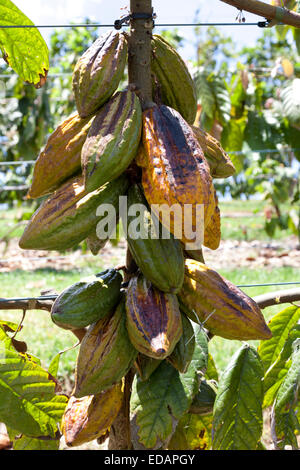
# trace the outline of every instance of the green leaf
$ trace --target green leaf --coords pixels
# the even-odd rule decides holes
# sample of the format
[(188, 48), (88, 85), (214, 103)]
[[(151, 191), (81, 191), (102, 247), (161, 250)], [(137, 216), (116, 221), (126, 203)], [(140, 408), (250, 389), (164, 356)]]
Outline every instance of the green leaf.
[(291, 329), (285, 342), (283, 347), (278, 356), (276, 360), (268, 370), (264, 377), (264, 390), (265, 394), (263, 407), (271, 406), (275, 398), (278, 389), (285, 378), (289, 368), (290, 364), (289, 360), (292, 354), (292, 345), (297, 338), (300, 338), (300, 325), (296, 325), (293, 329)]
[(206, 368), (205, 378), (207, 378), (209, 380), (215, 380), (217, 383), (219, 379), (219, 375), (213, 358), (211, 354), (209, 352), (208, 356), (207, 369)]
[(147, 381), (143, 381), (136, 375), (134, 379), (130, 404), (131, 414), (132, 439), (136, 449), (147, 448), (156, 449), (165, 445), (174, 432), (177, 424), (181, 417), (187, 412), (198, 389), (199, 381), (199, 374), (206, 372), (208, 352), (206, 335), (199, 325), (192, 324), (195, 330), (195, 348), (193, 358), (186, 373), (180, 373), (166, 361), (162, 361), (158, 368), (153, 372)]
[(293, 342), (293, 351), (291, 365), (278, 391), (272, 416), (271, 426), (275, 429), (276, 438), (275, 447), (280, 449), (284, 449), (285, 445), (291, 445), (294, 449), (298, 449), (298, 445), (295, 432), (300, 430), (300, 424), (294, 409), (297, 405), (300, 385), (300, 337)]
[(286, 116), (291, 123), (296, 123), (300, 122), (300, 78), (295, 78), (288, 86), (281, 91), (281, 97), (283, 104), (283, 109)]
[(267, 375), (269, 369), (278, 358), (291, 330), (295, 327), (300, 318), (300, 308), (296, 306), (289, 306), (274, 316), (271, 320), (268, 325), (272, 333), (272, 338), (268, 340), (262, 340), (259, 345), (258, 351), (264, 367), (265, 375)]
[(255, 450), (261, 437), (263, 424), (262, 411), (263, 389), (262, 383), (263, 369), (260, 359), (256, 351), (246, 343), (236, 353), (228, 366), (222, 375), (220, 380), (213, 412), (213, 449), (218, 450)]
[(14, 440), (13, 443), (13, 449), (16, 450), (48, 450), (50, 451), (59, 449), (60, 441), (59, 439), (47, 440), (38, 439), (30, 438), (26, 436), (23, 435), (19, 438)]
[(209, 118), (214, 119), (215, 115), (216, 107), (215, 96), (210, 83), (208, 79), (208, 75), (204, 73), (198, 73), (195, 78), (195, 83), (197, 94), (198, 99), (202, 107), (202, 112), (204, 112)]
[(57, 430), (57, 424), (60, 420), (65, 408), (67, 401), (67, 397), (63, 396), (55, 395), (55, 382), (49, 378), (48, 372), (40, 367), (37, 363), (33, 361), (26, 354), (20, 354), (16, 352), (9, 337), (0, 328), (0, 421), (4, 422), (7, 426), (24, 434), (30, 437), (47, 436), (54, 437)]
[(61, 353), (58, 353), (52, 360), (48, 368), (48, 372), (54, 377), (56, 378), (57, 376), (59, 365), (60, 357)]
[[(38, 29), (34, 28), (11, 28), (7, 29), (0, 29), (0, 47), (6, 61), (12, 68), (23, 80), (35, 85), (37, 88), (43, 85), (45, 81), (49, 67), (48, 48)], [(0, 0), (0, 16), (2, 25), (33, 25), (32, 21), (17, 8), (11, 0)]]

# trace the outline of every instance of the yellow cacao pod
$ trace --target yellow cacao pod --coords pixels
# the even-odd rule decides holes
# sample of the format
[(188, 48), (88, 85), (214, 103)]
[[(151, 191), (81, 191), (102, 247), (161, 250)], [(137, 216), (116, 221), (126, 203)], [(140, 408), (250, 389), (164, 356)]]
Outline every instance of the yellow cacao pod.
[(204, 264), (190, 259), (185, 259), (185, 277), (183, 287), (178, 296), (182, 310), (195, 322), (202, 323), (214, 335), (220, 336), (228, 339), (239, 340), (269, 339), (272, 335), (265, 321), (261, 311), (255, 301), (249, 297), (242, 291), (215, 271)]
[(123, 399), (122, 384), (120, 383), (98, 394), (78, 398), (71, 396), (68, 403), (61, 421), (61, 429), (65, 439), (66, 445), (70, 447), (78, 446), (96, 439), (106, 433), (117, 416), (121, 408)]

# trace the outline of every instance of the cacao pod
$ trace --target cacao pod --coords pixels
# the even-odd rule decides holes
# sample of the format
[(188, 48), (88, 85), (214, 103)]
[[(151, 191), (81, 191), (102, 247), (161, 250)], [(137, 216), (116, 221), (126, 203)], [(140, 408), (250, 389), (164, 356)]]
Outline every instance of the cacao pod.
[(135, 93), (130, 91), (123, 91), (115, 94), (99, 111), (96, 115), (91, 126), (82, 149), (81, 158), (82, 169), (86, 188), (89, 191), (93, 191), (109, 181), (111, 181), (121, 175), (130, 164), (136, 155), (141, 136), (142, 122), (142, 112), (139, 100)]
[(72, 85), (77, 109), (81, 119), (91, 115), (95, 112), (111, 97), (118, 87), (123, 75), (127, 59), (127, 43), (125, 37), (122, 33), (115, 31), (111, 31), (106, 34), (98, 38), (85, 52), (79, 59), (75, 66), (72, 79)]
[(28, 193), (27, 197), (34, 199), (52, 193), (57, 189), (69, 178), (81, 170), (81, 150), (94, 117), (85, 119), (81, 119), (76, 112), (58, 126), (48, 139), (44, 149), (40, 154), (36, 162), (34, 167), (32, 183)]
[(193, 327), (189, 319), (182, 312), (182, 328), (183, 332), (181, 337), (174, 349), (172, 353), (168, 356), (167, 360), (178, 370), (183, 373), (185, 373), (189, 366), (192, 359), (195, 347), (195, 335)]
[(94, 256), (96, 256), (106, 244), (108, 242), (109, 238), (109, 237), (106, 238), (102, 240), (97, 237), (96, 231), (92, 233), (86, 238), (86, 239), (87, 246), (88, 248)]
[[(61, 251), (71, 248), (87, 238), (90, 233), (95, 231), (96, 227), (104, 216), (97, 216), (96, 211), (99, 206), (103, 204), (111, 204), (117, 212), (119, 205), (119, 197), (127, 192), (129, 182), (126, 176), (122, 175), (121, 177), (92, 192), (88, 193), (84, 188), (83, 181), (83, 177), (76, 177), (66, 183), (54, 193), (39, 207), (30, 220), (19, 242), (19, 246), (24, 249), (53, 250)], [(113, 210), (110, 215), (114, 218)]]
[(217, 391), (215, 384), (211, 381), (207, 381), (203, 379), (200, 383), (199, 391), (195, 396), (189, 410), (189, 413), (196, 414), (204, 416), (212, 413)]
[(194, 133), (203, 151), (210, 168), (210, 173), (213, 178), (226, 178), (232, 176), (236, 171), (234, 166), (230, 158), (224, 150), (217, 139), (212, 136), (200, 128), (195, 126), (191, 126)]
[(118, 304), (121, 295), (120, 288), (121, 290), (122, 277), (120, 273), (114, 269), (107, 269), (107, 270), (94, 276), (89, 279), (78, 282), (63, 290), (61, 294), (56, 299), (51, 310), (51, 317), (53, 322), (60, 327), (66, 329), (77, 329), (85, 327), (109, 315), (114, 307)]
[(220, 336), (229, 339), (237, 340), (268, 339), (272, 336), (271, 332), (266, 323), (261, 311), (255, 301), (249, 297), (242, 291), (215, 271), (204, 264), (190, 259), (185, 259), (185, 277), (183, 287), (178, 296), (181, 307), (188, 317), (198, 323), (202, 322), (209, 331), (214, 335)]
[[(154, 77), (153, 84), (154, 97), (156, 93), (156, 87), (159, 88), (162, 103), (178, 111), (188, 123), (193, 124), (195, 120), (197, 111), (197, 96), (194, 82), (184, 61), (177, 52), (165, 39), (158, 35), (153, 35), (152, 42), (152, 59), (151, 66)], [(156, 85), (155, 81), (159, 82)]]
[(212, 250), (216, 250), (219, 247), (221, 239), (221, 223), (220, 210), (218, 206), (218, 199), (215, 193), (216, 206), (214, 212), (207, 226), (205, 228), (203, 245)]
[(205, 263), (203, 255), (203, 253), (202, 249), (198, 249), (200, 250), (186, 250), (184, 253), (185, 258), (188, 258), (193, 259), (197, 261), (200, 261), (201, 263)]
[[(176, 111), (166, 106), (155, 106), (143, 112), (143, 146), (138, 155), (136, 161), (142, 168), (142, 182), (146, 198), (152, 210), (166, 228), (184, 243), (198, 243), (194, 235), (204, 228), (210, 220), (215, 208), (214, 190), (208, 166), (200, 146), (191, 128)], [(202, 213), (197, 210), (204, 208), (204, 218), (201, 217)]]
[(178, 301), (176, 295), (163, 292), (151, 285), (150, 281), (140, 274), (131, 278), (127, 291), (126, 301), (127, 327), (129, 338), (136, 349), (141, 353), (155, 359), (163, 359), (170, 355), (182, 334), (182, 324)]
[(72, 396), (70, 398), (61, 421), (61, 429), (65, 439), (66, 445), (70, 447), (78, 446), (96, 439), (103, 435), (110, 427), (117, 416), (121, 408), (123, 399), (122, 384), (120, 383), (96, 395), (92, 395), (79, 398)]
[[(184, 274), (184, 260), (183, 251), (179, 241), (174, 238), (172, 234), (169, 234), (169, 239), (161, 238), (162, 228), (158, 220), (152, 217), (142, 190), (138, 185), (133, 185), (128, 192), (128, 203), (127, 226), (126, 235), (130, 251), (137, 265), (145, 276), (151, 283), (162, 291), (166, 292), (177, 293), (181, 288), (183, 284)], [(141, 214), (140, 229), (139, 233), (135, 234), (131, 229), (134, 219), (134, 214), (130, 215), (130, 210), (135, 204)]]
[(123, 297), (117, 307), (110, 317), (105, 317), (89, 327), (81, 343), (76, 366), (74, 396), (78, 398), (99, 393), (117, 383), (124, 377), (134, 362), (138, 353), (129, 339), (126, 326), (126, 322), (125, 299)]
[(135, 367), (142, 381), (144, 381), (148, 380), (151, 375), (157, 368), (161, 363), (162, 362), (161, 360), (146, 356), (140, 353), (139, 353), (134, 364)]

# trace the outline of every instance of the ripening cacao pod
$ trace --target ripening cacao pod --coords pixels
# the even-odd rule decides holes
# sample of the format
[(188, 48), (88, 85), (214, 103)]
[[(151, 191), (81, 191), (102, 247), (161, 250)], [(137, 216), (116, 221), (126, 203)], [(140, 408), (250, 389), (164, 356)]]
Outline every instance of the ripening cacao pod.
[(201, 263), (205, 263), (205, 261), (203, 255), (203, 250), (201, 249), (197, 250), (186, 250), (184, 253), (185, 258), (188, 258), (193, 259), (197, 261), (200, 261)]
[(121, 296), (120, 288), (121, 290), (122, 277), (120, 273), (114, 269), (107, 269), (107, 270), (94, 276), (92, 276), (86, 280), (80, 281), (64, 289), (56, 299), (51, 310), (51, 317), (53, 322), (60, 327), (66, 329), (77, 329), (85, 327), (109, 315), (114, 307), (118, 304)]
[(178, 370), (182, 373), (186, 372), (191, 362), (193, 355), (195, 347), (195, 335), (193, 327), (190, 321), (184, 313), (182, 313), (182, 335), (180, 339), (176, 345), (172, 353), (166, 359)]
[(81, 170), (81, 150), (86, 138), (94, 116), (86, 119), (81, 119), (76, 112), (58, 126), (48, 139), (44, 149), (40, 154), (35, 164), (33, 174), (33, 179), (27, 197), (32, 199), (47, 195), (53, 192), (57, 189), (69, 178)]
[(220, 144), (218, 140), (200, 128), (196, 126), (191, 126), (192, 129), (203, 151), (210, 168), (210, 173), (213, 178), (226, 178), (232, 176), (236, 171), (234, 166), (231, 160)]
[(91, 395), (80, 398), (70, 397), (62, 418), (61, 425), (61, 430), (64, 436), (66, 445), (70, 447), (78, 446), (96, 439), (103, 435), (110, 427), (117, 416), (121, 408), (123, 399), (122, 384), (119, 383), (102, 392), (95, 395)]
[(197, 111), (197, 97), (195, 85), (187, 66), (183, 60), (177, 52), (165, 39), (158, 35), (153, 35), (152, 42), (152, 59), (151, 66), (153, 77), (153, 95), (156, 96), (156, 89), (158, 89), (162, 103), (178, 111), (188, 123), (193, 124), (195, 120)]
[(185, 278), (183, 287), (178, 296), (181, 307), (188, 317), (198, 323), (204, 323), (204, 326), (214, 335), (229, 339), (238, 340), (269, 339), (272, 335), (265, 321), (261, 311), (255, 301), (249, 297), (242, 291), (215, 271), (204, 264), (190, 259), (185, 259)]
[(152, 358), (153, 357), (146, 356), (143, 354), (139, 353), (134, 364), (135, 368), (137, 371), (141, 380), (144, 381), (148, 380), (151, 375), (157, 368), (161, 363), (162, 362), (161, 360)]
[(75, 66), (72, 79), (72, 85), (77, 109), (81, 119), (91, 115), (95, 112), (111, 97), (118, 87), (123, 75), (127, 58), (127, 43), (125, 37), (122, 33), (115, 31), (111, 31), (96, 40), (79, 59)]
[(216, 250), (219, 247), (221, 239), (221, 221), (220, 210), (218, 206), (218, 199), (215, 193), (216, 206), (214, 212), (208, 224), (205, 228), (203, 245), (212, 250)]
[(106, 244), (108, 242), (109, 238), (109, 237), (106, 238), (102, 240), (97, 237), (96, 231), (92, 233), (86, 238), (87, 249), (88, 248), (94, 256), (96, 256)]
[(217, 392), (217, 389), (213, 381), (206, 381), (204, 378), (200, 383), (199, 391), (195, 396), (189, 409), (189, 413), (196, 414), (203, 416), (211, 414), (213, 412), (213, 408)]
[(112, 311), (112, 315), (100, 320), (89, 327), (81, 343), (76, 366), (74, 396), (78, 398), (88, 395), (96, 394), (106, 389), (119, 382), (126, 374), (133, 364), (138, 352), (134, 347), (129, 339), (126, 326), (126, 321), (125, 300), (122, 298), (116, 309)]
[[(100, 224), (102, 219), (107, 220), (107, 216), (101, 215), (97, 215), (97, 209), (103, 204), (110, 204), (117, 212), (119, 205), (119, 197), (125, 194), (129, 186), (129, 182), (126, 176), (122, 176), (94, 191), (89, 193), (85, 190), (83, 182), (83, 177), (76, 177), (64, 184), (45, 201), (42, 204), (33, 215), (28, 224), (19, 242), (19, 246), (24, 249), (53, 250), (62, 251), (73, 247), (85, 239), (90, 233), (95, 231), (96, 227)], [(113, 219), (116, 217), (112, 210), (109, 216)], [(112, 220), (112, 224), (116, 221)]]
[[(155, 106), (143, 111), (143, 145), (139, 152), (136, 160), (138, 165), (142, 167), (142, 182), (145, 195), (151, 209), (165, 227), (184, 243), (192, 243), (197, 244), (205, 226), (209, 223), (215, 208), (214, 190), (208, 164), (200, 146), (191, 128), (178, 112), (166, 106)], [(196, 250), (201, 246), (195, 246)]]
[[(134, 185), (129, 188), (127, 202), (128, 206), (126, 235), (130, 251), (137, 265), (148, 280), (155, 286), (164, 292), (177, 293), (181, 288), (183, 284), (184, 274), (184, 257), (180, 242), (173, 237), (173, 235), (168, 233), (169, 238), (162, 238), (162, 227), (157, 218), (152, 217), (142, 190), (139, 185)], [(141, 217), (137, 219), (132, 211), (135, 206)], [(137, 228), (137, 222), (140, 229), (139, 232), (135, 232)]]
[(81, 158), (81, 162), (86, 190), (93, 191), (109, 181), (111, 181), (121, 175), (130, 164), (135, 157), (140, 143), (142, 124), (142, 112), (139, 99), (134, 92), (127, 90), (115, 94), (97, 113), (93, 121), (82, 149)]
[(150, 281), (140, 274), (131, 278), (127, 291), (126, 301), (127, 327), (129, 338), (136, 349), (141, 353), (155, 359), (163, 359), (170, 355), (181, 336), (182, 332), (182, 326), (181, 315), (176, 295), (163, 292), (151, 285)]

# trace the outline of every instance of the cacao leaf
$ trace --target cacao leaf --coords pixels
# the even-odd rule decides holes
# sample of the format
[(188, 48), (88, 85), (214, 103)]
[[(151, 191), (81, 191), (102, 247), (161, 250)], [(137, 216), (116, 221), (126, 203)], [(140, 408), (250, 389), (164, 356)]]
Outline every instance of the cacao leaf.
[[(49, 55), (48, 48), (38, 29), (36, 28), (14, 28), (10, 29), (0, 29), (0, 48), (3, 54), (4, 59), (23, 80), (39, 88), (46, 82), (47, 73), (49, 68)], [(33, 25), (32, 21), (10, 0), (1, 0), (0, 9), (1, 25)]]
[(262, 411), (263, 391), (262, 381), (263, 375), (263, 368), (259, 357), (256, 351), (247, 344), (244, 344), (236, 353), (221, 376), (216, 397), (213, 413), (213, 450), (255, 450), (261, 437), (263, 425)]
[(288, 86), (281, 91), (281, 97), (283, 104), (283, 109), (286, 116), (290, 122), (296, 124), (300, 122), (300, 79), (295, 77)]
[(59, 450), (60, 443), (60, 439), (58, 438), (51, 440), (39, 439), (31, 438), (24, 435), (13, 440), (13, 450), (19, 450), (23, 451), (27, 450), (50, 451), (55, 451)]
[(273, 435), (273, 441), (276, 433), (275, 447), (279, 449), (284, 449), (285, 445), (291, 445), (293, 449), (298, 449), (298, 444), (296, 436), (300, 430), (300, 423), (294, 409), (298, 400), (300, 384), (300, 338), (299, 338), (293, 342), (293, 351), (291, 365), (284, 379), (279, 388), (272, 413), (271, 426), (275, 432)]
[(211, 441), (212, 423), (212, 414), (205, 416), (193, 415), (188, 413), (181, 419), (171, 440), (168, 446), (168, 450), (210, 450), (212, 445)]
[(24, 354), (17, 353), (13, 348), (11, 340), (0, 327), (0, 421), (5, 422), (10, 427), (29, 437), (47, 436), (54, 437), (57, 431), (57, 424), (60, 420), (65, 408), (67, 401), (67, 397), (63, 395), (55, 395), (55, 391), (56, 383), (50, 377), (48, 372), (34, 362)]

